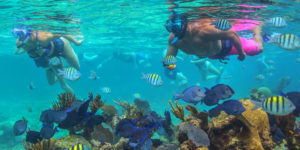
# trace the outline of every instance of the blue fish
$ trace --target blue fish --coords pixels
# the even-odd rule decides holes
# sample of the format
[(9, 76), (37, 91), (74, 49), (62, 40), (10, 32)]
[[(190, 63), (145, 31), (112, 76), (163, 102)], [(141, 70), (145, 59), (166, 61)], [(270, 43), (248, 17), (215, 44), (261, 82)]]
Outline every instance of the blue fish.
[(176, 93), (175, 96), (175, 100), (181, 99), (188, 103), (191, 103), (195, 105), (201, 101), (205, 96), (205, 95), (201, 88), (197, 86), (192, 86), (190, 87), (185, 89), (182, 93), (183, 94), (180, 94)]
[(149, 132), (149, 129), (143, 128), (135, 128), (133, 132), (132, 131), (132, 135), (129, 139), (129, 145), (134, 148), (135, 148), (142, 145), (147, 139), (147, 136)]
[(49, 139), (53, 137), (54, 135), (58, 130), (57, 129), (57, 125), (55, 128), (53, 122), (52, 124), (43, 124), (43, 126), (40, 131), (40, 137), (42, 137), (44, 139)]
[(203, 101), (206, 105), (211, 106), (218, 104), (219, 100), (224, 100), (232, 97), (235, 92), (233, 90), (229, 85), (222, 84), (218, 84), (209, 89), (206, 88), (205, 95), (206, 95), (203, 100)]
[(161, 126), (161, 122), (162, 120), (158, 115), (156, 112), (152, 111), (146, 116), (144, 116), (139, 120), (139, 124), (141, 127), (150, 128), (157, 128)]
[(67, 115), (67, 113), (63, 111), (50, 110), (47, 110), (43, 111), (40, 117), (40, 121), (44, 122), (48, 124), (50, 124), (56, 122), (54, 123), (59, 123), (64, 120), (66, 119)]
[(16, 121), (13, 128), (14, 134), (16, 136), (22, 135), (26, 130), (27, 128), (27, 121), (23, 116), (23, 119), (21, 120)]
[(30, 131), (26, 132), (26, 142), (29, 142), (35, 144), (39, 142), (40, 140), (41, 142), (43, 138), (40, 136), (40, 132), (34, 131)]
[(226, 31), (230, 29), (231, 29), (231, 25), (229, 21), (225, 19), (217, 19), (216, 21), (212, 21), (212, 24), (210, 25), (215, 25), (215, 28), (220, 29), (218, 30)]
[(300, 117), (300, 92), (289, 92), (285, 94), (283, 93), (280, 95), (287, 97), (295, 106), (295, 110), (293, 112), (294, 115)]
[(246, 110), (245, 108), (240, 101), (236, 100), (228, 100), (221, 104), (217, 104), (219, 105), (209, 111), (209, 115), (212, 117), (215, 117), (219, 115), (220, 113), (220, 111), (224, 111), (226, 114), (231, 115), (240, 115)]
[(132, 136), (134, 129), (135, 131), (136, 125), (132, 120), (126, 118), (121, 120), (120, 120), (115, 129), (115, 134), (120, 136), (123, 137), (128, 138)]

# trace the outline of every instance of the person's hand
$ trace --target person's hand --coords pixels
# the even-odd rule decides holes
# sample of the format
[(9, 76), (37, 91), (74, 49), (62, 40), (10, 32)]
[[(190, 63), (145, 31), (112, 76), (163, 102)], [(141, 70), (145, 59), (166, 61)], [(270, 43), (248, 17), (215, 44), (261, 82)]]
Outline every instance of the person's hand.
[(239, 54), (238, 58), (241, 62), (242, 61), (244, 60), (246, 56), (245, 53), (240, 53), (242, 54)]

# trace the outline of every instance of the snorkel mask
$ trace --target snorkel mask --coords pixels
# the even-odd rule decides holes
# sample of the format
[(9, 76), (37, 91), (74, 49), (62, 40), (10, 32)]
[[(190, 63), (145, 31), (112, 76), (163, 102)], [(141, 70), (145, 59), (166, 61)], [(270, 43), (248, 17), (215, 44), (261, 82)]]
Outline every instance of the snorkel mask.
[(20, 41), (22, 45), (23, 44), (27, 42), (29, 40), (30, 36), (30, 30), (26, 29), (18, 28), (14, 28), (12, 31), (12, 33), (14, 37), (19, 39), (19, 43)]
[(179, 39), (183, 37), (186, 29), (187, 27), (187, 21), (181, 14), (175, 13), (174, 12), (174, 17), (173, 15), (172, 19), (167, 20), (166, 24), (165, 25), (166, 28), (168, 32), (172, 32), (175, 36), (172, 42), (170, 43), (173, 44)]

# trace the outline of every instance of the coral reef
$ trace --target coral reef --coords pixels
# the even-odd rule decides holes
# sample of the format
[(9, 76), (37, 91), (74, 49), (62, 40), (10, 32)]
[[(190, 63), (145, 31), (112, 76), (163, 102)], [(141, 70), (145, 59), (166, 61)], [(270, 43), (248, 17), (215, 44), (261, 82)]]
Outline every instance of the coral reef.
[(48, 139), (50, 140), (45, 140), (39, 141), (39, 142), (35, 144), (29, 143), (27, 143), (23, 141), (23, 144), (26, 150), (60, 150), (56, 147), (55, 143), (56, 145), (56, 140), (54, 139)]
[(96, 141), (100, 141), (106, 143), (112, 143), (113, 141), (113, 134), (110, 130), (109, 128), (105, 128), (100, 124), (98, 125), (94, 128), (94, 130), (91, 134), (91, 139), (95, 140)]
[(106, 116), (111, 117), (112, 117), (118, 114), (118, 110), (112, 105), (105, 105), (100, 108)]
[(248, 100), (241, 100), (242, 103), (246, 109), (246, 110), (242, 115), (238, 117), (234, 116), (228, 116), (223, 112), (217, 117), (212, 119), (209, 123), (209, 127), (208, 134), (210, 138), (211, 144), (211, 148), (216, 149), (256, 149), (254, 150), (272, 149), (275, 145), (270, 135), (270, 129), (268, 121), (268, 117), (266, 113), (260, 109), (251, 110), (255, 105)]
[(76, 100), (77, 100), (77, 99), (73, 93), (62, 93), (58, 95), (58, 100), (56, 100), (53, 104), (53, 106), (52, 106), (54, 110), (64, 110), (71, 107), (72, 103)]
[(93, 99), (93, 94), (91, 93), (89, 93), (89, 99), (92, 99), (92, 104), (91, 102), (90, 107), (91, 113), (96, 113), (103, 105), (104, 107), (104, 103), (101, 99), (101, 95), (99, 94), (94, 98)]
[(83, 144), (89, 147), (91, 147), (91, 145), (85, 138), (80, 135), (74, 135), (73, 134), (69, 135), (67, 138), (63, 138), (56, 140), (55, 144), (57, 148), (58, 147), (62, 149), (66, 149), (72, 147), (74, 145), (79, 144)]
[(151, 112), (150, 103), (149, 105), (148, 101), (139, 99), (140, 98), (135, 98), (134, 101), (135, 106), (136, 105), (138, 109), (142, 110), (144, 115), (146, 115)]
[(169, 100), (169, 104), (171, 105), (172, 109), (171, 110), (172, 112), (177, 118), (182, 120), (183, 122), (184, 120), (184, 107), (179, 105), (178, 106), (178, 102), (176, 99), (175, 103), (176, 109), (174, 106), (171, 100)]
[(296, 122), (296, 117), (292, 114), (288, 114), (290, 115), (282, 116), (275, 116), (276, 122), (276, 123), (283, 133), (285, 134), (288, 148), (290, 150), (294, 150), (298, 149), (295, 147), (297, 146), (296, 143), (297, 140), (295, 136), (294, 135), (294, 126)]
[(253, 88), (250, 93), (250, 97), (252, 100), (259, 101), (263, 100), (265, 98), (272, 96), (272, 91), (267, 87), (261, 87), (259, 88)]
[(203, 112), (198, 112), (198, 111), (194, 106), (186, 104), (188, 105), (185, 106), (188, 111), (190, 111), (191, 115), (195, 118), (199, 120), (200, 120), (200, 128), (204, 130), (205, 131), (209, 130), (208, 129), (208, 114)]
[(116, 104), (122, 107), (122, 111), (123, 115), (125, 118), (134, 119), (134, 118), (138, 119), (142, 117), (143, 115), (143, 111), (139, 109), (135, 106), (130, 104), (129, 102), (118, 100), (120, 102), (114, 101), (112, 101)]

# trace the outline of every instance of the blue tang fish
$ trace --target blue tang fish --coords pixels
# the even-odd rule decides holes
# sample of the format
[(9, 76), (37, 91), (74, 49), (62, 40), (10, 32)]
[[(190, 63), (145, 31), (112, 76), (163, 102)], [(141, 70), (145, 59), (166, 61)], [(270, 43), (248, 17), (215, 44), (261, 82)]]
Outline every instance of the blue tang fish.
[(229, 85), (221, 84), (217, 84), (210, 89), (206, 89), (205, 94), (206, 95), (203, 101), (206, 105), (211, 106), (218, 104), (219, 100), (222, 100), (227, 99), (232, 97), (235, 92), (233, 90)]
[(209, 115), (212, 117), (215, 117), (219, 115), (220, 113), (220, 111), (224, 111), (226, 114), (231, 115), (240, 115), (246, 110), (245, 108), (240, 101), (236, 100), (228, 100), (221, 104), (217, 104), (219, 105), (209, 111)]
[(176, 93), (175, 96), (175, 100), (181, 99), (188, 103), (191, 103), (195, 105), (201, 101), (205, 96), (204, 92), (203, 91), (200, 87), (196, 86), (192, 86), (187, 88), (180, 94)]

